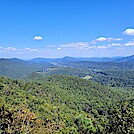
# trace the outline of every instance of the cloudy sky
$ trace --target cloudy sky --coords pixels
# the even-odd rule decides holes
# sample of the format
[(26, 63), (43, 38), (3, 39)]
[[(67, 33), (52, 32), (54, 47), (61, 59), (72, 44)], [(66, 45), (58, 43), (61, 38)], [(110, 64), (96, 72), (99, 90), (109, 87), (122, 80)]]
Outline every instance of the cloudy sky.
[(80, 57), (99, 57), (126, 56), (133, 55), (134, 53), (134, 0), (1, 0), (0, 3), (0, 58), (12, 58), (14, 57), (24, 59), (28, 59), (38, 57), (54, 58), (67, 56)]

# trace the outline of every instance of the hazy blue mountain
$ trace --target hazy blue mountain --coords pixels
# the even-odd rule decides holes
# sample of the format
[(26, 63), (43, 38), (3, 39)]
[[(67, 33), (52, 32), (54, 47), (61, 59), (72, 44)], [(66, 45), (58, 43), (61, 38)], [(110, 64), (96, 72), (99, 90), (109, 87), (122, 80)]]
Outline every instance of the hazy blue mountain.
[(39, 63), (43, 63), (50, 62), (56, 59), (48, 58), (35, 58), (31, 60), (30, 61), (30, 62)]
[(134, 55), (130, 55), (132, 56), (129, 56), (122, 58), (116, 60), (116, 62), (134, 62)]
[(121, 58), (125, 58), (123, 57), (93, 57), (87, 58), (89, 57), (85, 58), (87, 57), (74, 57), (66, 56), (62, 58), (35, 58), (29, 61), (31, 61), (37, 63), (41, 63), (45, 62), (43, 63), (50, 62), (66, 62), (81, 61), (87, 61), (102, 62), (109, 62), (121, 59)]
[(70, 62), (77, 61), (79, 60), (73, 57), (67, 56), (66, 56), (62, 58), (58, 58), (54, 61), (57, 62)]
[(123, 57), (92, 57), (90, 58), (78, 58), (79, 61), (88, 61), (101, 62), (111, 62), (119, 59)]

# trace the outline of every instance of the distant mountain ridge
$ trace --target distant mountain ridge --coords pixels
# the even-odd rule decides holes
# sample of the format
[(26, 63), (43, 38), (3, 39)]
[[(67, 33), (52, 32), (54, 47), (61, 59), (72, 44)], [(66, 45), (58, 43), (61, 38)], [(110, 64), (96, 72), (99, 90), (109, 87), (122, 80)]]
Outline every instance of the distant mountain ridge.
[(116, 60), (116, 62), (134, 62), (134, 55), (130, 55), (132, 56), (129, 56), (122, 58)]
[[(37, 58), (29, 60), (22, 60), (17, 58), (13, 58), (9, 59), (3, 58), (0, 59), (0, 76), (5, 76), (13, 78), (20, 78), (30, 74), (34, 72), (43, 72), (44, 69), (49, 69), (53, 70), (53, 68), (61, 68), (63, 67), (62, 71), (65, 72), (64, 66), (65, 67), (71, 67), (70, 70), (73, 70), (76, 66), (80, 68), (92, 68), (101, 69), (109, 67), (111, 68), (112, 67), (117, 69), (118, 68), (120, 69), (122, 65), (123, 69), (129, 70), (133, 70), (134, 55), (130, 55), (132, 56), (122, 57), (99, 57), (83, 58), (81, 57), (77, 58), (68, 56), (61, 58)], [(105, 64), (103, 63), (104, 61), (105, 63)], [(73, 69), (71, 69), (72, 67)], [(127, 62), (129, 63), (126, 63)], [(67, 68), (66, 69), (67, 71)]]
[(56, 62), (54, 61), (59, 62), (69, 62), (72, 61), (70, 62), (77, 61), (86, 61), (101, 62), (108, 62), (115, 61), (119, 59), (123, 58), (125, 57), (88, 57), (90, 58), (82, 57), (74, 57), (66, 56), (62, 58), (35, 58), (29, 61), (35, 62), (39, 62), (37, 63), (42, 62)]
[[(54, 62), (68, 62), (72, 61), (70, 62), (77, 61), (86, 61), (101, 62), (134, 62), (134, 55), (130, 55), (132, 56), (122, 57), (124, 56), (109, 57), (88, 57), (90, 58), (86, 57), (76, 57), (66, 56), (62, 58), (42, 58), (42, 57), (31, 59), (32, 60), (27, 60), (27, 62), (34, 63), (39, 63)], [(22, 60), (17, 58), (6, 59), (8, 58), (1, 58), (0, 60), (5, 60), (12, 61), (10, 60), (17, 62), (17, 61), (20, 62), (26, 62), (26, 60)]]

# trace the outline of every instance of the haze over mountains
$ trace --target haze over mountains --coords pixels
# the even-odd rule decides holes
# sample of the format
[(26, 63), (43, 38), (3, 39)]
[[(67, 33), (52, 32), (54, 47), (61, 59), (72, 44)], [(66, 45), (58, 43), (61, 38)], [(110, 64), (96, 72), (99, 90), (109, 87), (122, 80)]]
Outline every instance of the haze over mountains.
[[(42, 72), (43, 69), (46, 68), (57, 68), (54, 70), (63, 68), (65, 73), (65, 68), (67, 72), (67, 69), (64, 67), (69, 67), (70, 69), (70, 70), (75, 68), (90, 68), (102, 69), (106, 68), (109, 70), (113, 68), (120, 69), (120, 67), (125, 70), (126, 69), (133, 69), (134, 55), (126, 57), (110, 57), (112, 58), (106, 57), (101, 57), (83, 58), (76, 58), (67, 56), (63, 58), (52, 59), (50, 58), (37, 58), (29, 60), (23, 60), (15, 58), (9, 59), (0, 58), (0, 75), (2, 76), (6, 76), (14, 78), (20, 78), (30, 74), (34, 72)], [(51, 72), (55, 73), (53, 69)], [(128, 64), (124, 63), (127, 62), (128, 62)], [(103, 63), (104, 61), (105, 63), (105, 64)], [(50, 70), (49, 71), (50, 73)], [(71, 75), (71, 72), (70, 73)]]
[(70, 61), (88, 61), (101, 62), (105, 62), (114, 61), (119, 59), (123, 57), (110, 57), (112, 58), (104, 57), (100, 57), (102, 58), (98, 57), (85, 58), (81, 57), (77, 58), (73, 57), (66, 56), (66, 57), (54, 59), (48, 58), (49, 59), (45, 58), (38, 58), (32, 59), (32, 61), (36, 61), (40, 62), (45, 61), (55, 61), (59, 62)]
[(122, 57), (124, 56), (110, 57), (88, 57), (90, 58), (84, 57), (74, 57), (66, 56), (62, 58), (44, 58), (40, 57), (38, 58), (34, 58), (30, 60), (23, 60), (16, 58), (0, 58), (0, 60), (8, 59), (8, 60), (10, 59), (11, 61), (11, 59), (15, 61), (19, 60), (23, 61), (27, 61), (40, 62), (44, 62), (59, 61), (87, 61), (102, 62), (110, 62), (108, 61), (116, 62), (114, 61), (119, 62), (133, 62), (134, 60), (134, 55), (130, 55), (132, 56)]
[(48, 62), (53, 61), (64, 61), (62, 62), (67, 61), (87, 61), (102, 62), (134, 62), (134, 55), (130, 55), (132, 56), (123, 57), (119, 56), (115, 57), (89, 57), (91, 58), (77, 57), (78, 58), (68, 56), (61, 58), (37, 58), (30, 60), (33, 61), (39, 62), (50, 61)]

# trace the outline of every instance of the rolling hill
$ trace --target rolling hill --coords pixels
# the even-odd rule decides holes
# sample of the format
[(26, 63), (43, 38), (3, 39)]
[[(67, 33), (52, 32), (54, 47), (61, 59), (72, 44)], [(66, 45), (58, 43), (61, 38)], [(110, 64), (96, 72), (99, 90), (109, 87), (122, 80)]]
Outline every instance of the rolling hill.
[(134, 104), (133, 98), (134, 94), (133, 90), (129, 89), (126, 90), (118, 88), (112, 88), (103, 86), (95, 82), (89, 80), (85, 80), (77, 77), (58, 75), (54, 75), (34, 81), (24, 82), (26, 81), (7, 79), (9, 78), (0, 77), (0, 125), (2, 133), (29, 133), (33, 134), (34, 133), (42, 134), (57, 133), (72, 133), (79, 134), (83, 133), (88, 134), (96, 134), (100, 133), (104, 134), (117, 133), (133, 133), (133, 115)]
[(38, 71), (42, 69), (43, 69), (42, 65), (37, 64), (28, 62), (29, 61), (25, 61), (18, 59), (15, 58), (11, 59), (0, 59), (0, 76), (5, 76), (13, 78), (20, 78), (33, 72)]

